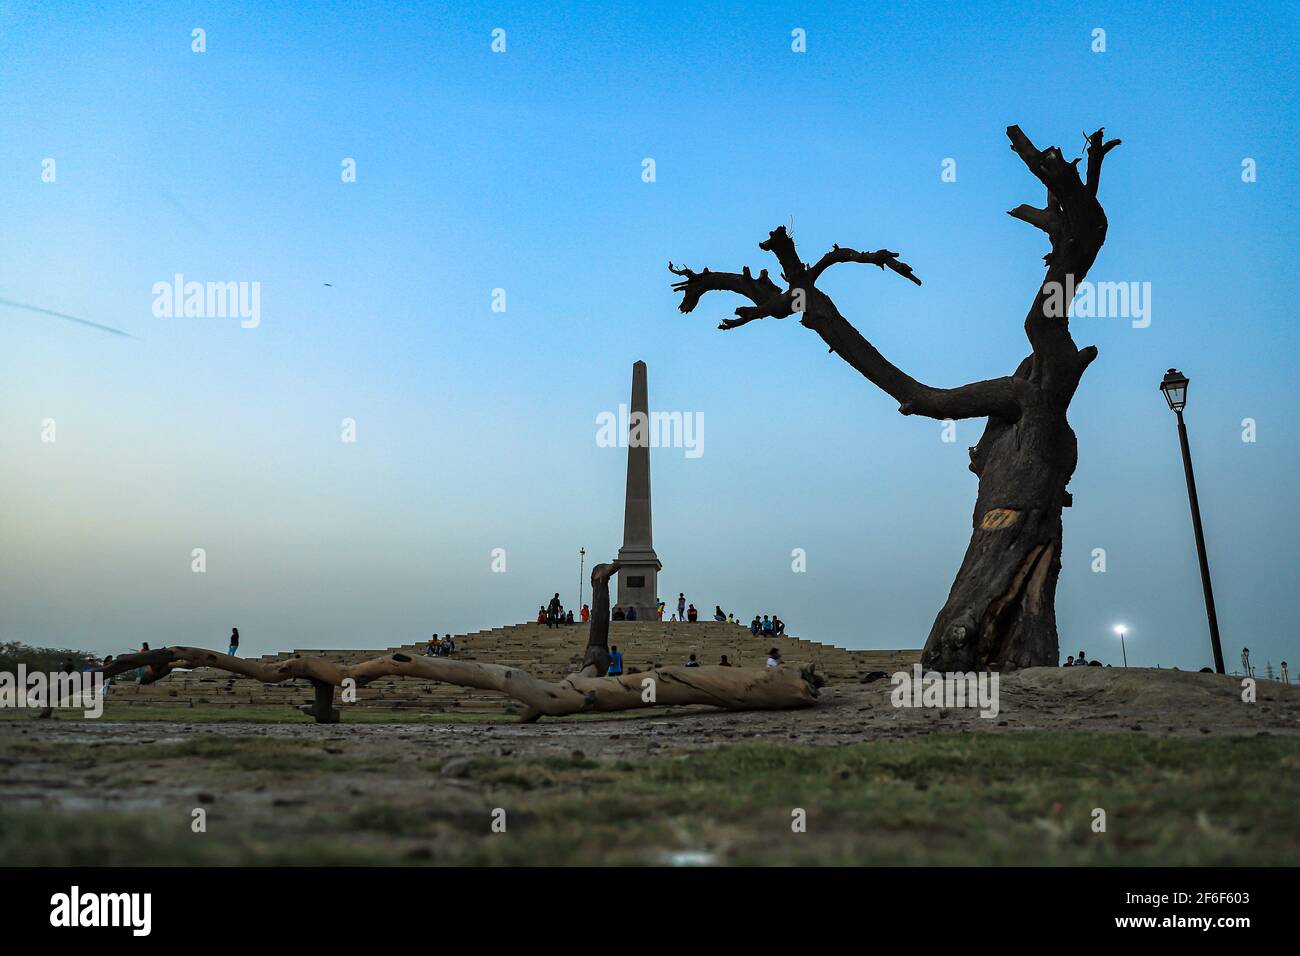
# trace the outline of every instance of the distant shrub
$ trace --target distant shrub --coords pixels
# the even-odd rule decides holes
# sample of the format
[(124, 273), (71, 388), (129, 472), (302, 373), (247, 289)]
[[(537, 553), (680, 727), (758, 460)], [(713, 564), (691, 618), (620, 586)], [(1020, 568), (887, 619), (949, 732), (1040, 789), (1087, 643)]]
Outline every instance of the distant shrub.
[(59, 671), (69, 658), (78, 669), (86, 662), (99, 659), (89, 652), (64, 648), (46, 648), (34, 647), (18, 642), (0, 642), (0, 671), (15, 673), (20, 663), (29, 671), (52, 672)]

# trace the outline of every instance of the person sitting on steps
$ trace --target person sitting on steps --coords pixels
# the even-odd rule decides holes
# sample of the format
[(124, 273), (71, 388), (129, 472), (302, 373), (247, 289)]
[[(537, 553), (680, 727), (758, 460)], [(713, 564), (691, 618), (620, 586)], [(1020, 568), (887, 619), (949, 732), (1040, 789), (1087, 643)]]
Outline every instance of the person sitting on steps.
[(615, 607), (612, 617), (612, 621), (622, 621), (626, 620), (626, 616), (620, 607)]
[(698, 611), (692, 603), (687, 610), (687, 620), (693, 623), (698, 621)]
[(695, 653), (691, 653), (688, 660), (685, 665), (687, 667), (700, 667), (700, 664)]

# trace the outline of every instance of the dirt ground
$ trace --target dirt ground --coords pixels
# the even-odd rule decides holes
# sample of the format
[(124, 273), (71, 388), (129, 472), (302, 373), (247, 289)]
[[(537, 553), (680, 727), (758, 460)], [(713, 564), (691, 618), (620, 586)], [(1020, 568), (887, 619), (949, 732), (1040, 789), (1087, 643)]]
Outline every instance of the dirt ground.
[[(1139, 732), (1158, 736), (1300, 734), (1300, 686), (1258, 681), (1255, 703), (1243, 702), (1240, 678), (1171, 670), (1098, 668), (1032, 668), (1000, 677), (999, 710), (995, 717), (983, 718), (975, 708), (896, 708), (891, 702), (892, 687), (887, 677), (865, 684), (839, 684), (823, 688), (817, 706), (809, 709), (771, 712), (727, 712), (707, 707), (662, 708), (616, 715), (542, 721), (526, 726), (513, 721), (419, 722), (348, 724), (318, 725), (286, 709), (283, 723), (187, 723), (179, 711), (174, 722), (82, 720), (0, 722), (0, 758), (10, 742), (21, 736), (83, 744), (122, 744), (176, 741), (193, 734), (363, 741), (376, 755), (398, 753), (411, 744), (452, 755), (478, 752), (536, 756), (567, 755), (578, 749), (594, 760), (637, 759), (752, 740), (831, 746), (936, 733), (1043, 731)], [(12, 778), (0, 781), (0, 796), (15, 797)]]
[[(1105, 862), (1080, 816), (1078, 834), (1041, 807), (1091, 806), (1106, 792), (1113, 803), (1173, 816), (1178, 826), (1134, 844), (1114, 860), (1166, 859), (1209, 831), (1225, 835), (1220, 863), (1268, 861), (1283, 828), (1293, 841), (1293, 810), (1242, 804), (1239, 793), (1274, 802), (1283, 796), (1268, 781), (1300, 778), (1300, 688), (1260, 681), (1255, 703), (1242, 702), (1241, 680), (1206, 674), (1138, 669), (1043, 669), (1003, 675), (997, 717), (984, 719), (973, 709), (895, 708), (889, 680), (824, 688), (818, 706), (801, 711), (732, 713), (706, 708), (659, 709), (624, 715), (521, 723), (405, 719), (399, 722), (317, 725), (287, 711), (283, 722), (14, 719), (0, 720), (0, 847), (6, 863), (663, 862), (662, 854), (705, 845), (701, 859), (728, 862), (799, 862), (815, 846), (814, 862), (972, 862), (967, 850), (1007, 862), (1035, 862), (1060, 852), (1062, 862)], [(778, 855), (759, 830), (789, 825), (772, 807), (814, 803), (832, 825), (824, 835)], [(640, 839), (604, 839), (573, 828), (594, 802), (604, 819), (635, 819)], [(533, 826), (530, 839), (511, 842), (483, 838), (493, 807), (506, 806)], [(934, 843), (954, 814), (983, 812), (990, 799), (1004, 815), (978, 834), (954, 833)], [(223, 843), (188, 838), (194, 809), (203, 807), (215, 832), (237, 827), (239, 839)], [(1176, 809), (1178, 800), (1199, 790), (1223, 823), (1209, 822), (1203, 807)], [(985, 844), (991, 835), (1023, 826), (1032, 828), (1018, 842)], [(148, 829), (132, 823), (133, 814), (149, 814)], [(614, 844), (627, 849), (628, 859), (609, 855)], [(947, 771), (968, 765), (966, 778)], [(1227, 787), (1216, 799), (1206, 788)]]

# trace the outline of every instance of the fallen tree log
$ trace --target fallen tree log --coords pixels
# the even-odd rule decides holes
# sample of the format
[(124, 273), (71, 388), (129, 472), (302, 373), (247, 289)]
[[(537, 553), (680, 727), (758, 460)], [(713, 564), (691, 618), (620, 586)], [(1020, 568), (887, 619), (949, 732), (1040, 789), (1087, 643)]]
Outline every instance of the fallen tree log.
[(581, 713), (622, 711), (654, 706), (704, 704), (732, 710), (792, 709), (813, 705), (825, 681), (812, 664), (774, 667), (668, 666), (612, 677), (570, 676), (557, 682), (541, 680), (516, 667), (439, 657), (412, 656), (401, 652), (345, 666), (321, 658), (296, 655), (271, 665), (194, 647), (168, 647), (117, 657), (103, 672), (106, 678), (142, 667), (141, 683), (153, 683), (177, 669), (215, 668), (270, 684), (305, 678), (315, 687), (315, 703), (299, 708), (320, 723), (338, 723), (341, 711), (333, 705), (335, 687), (360, 687), (382, 677), (397, 676), (430, 679), (454, 685), (498, 692), (526, 706), (520, 721), (529, 723), (543, 716), (563, 716)]
[[(598, 565), (592, 569), (593, 613), (581, 670), (555, 683), (541, 680), (516, 667), (441, 657), (414, 656), (399, 652), (346, 666), (320, 658), (296, 655), (271, 665), (196, 647), (167, 647), (118, 656), (102, 672), (106, 678), (139, 669), (141, 684), (153, 683), (177, 669), (213, 668), (272, 684), (300, 678), (310, 681), (315, 691), (314, 702), (299, 709), (319, 723), (339, 723), (341, 710), (333, 705), (335, 687), (358, 688), (382, 677), (397, 676), (430, 679), (458, 686), (499, 692), (524, 704), (521, 722), (533, 722), (544, 716), (565, 716), (579, 713), (623, 711), (653, 706), (705, 704), (732, 710), (769, 710), (811, 707), (825, 681), (812, 664), (755, 668), (712, 666), (669, 666), (615, 676), (603, 676), (608, 668), (609, 582), (620, 566), (617, 561)], [(47, 707), (41, 716), (48, 717), (53, 711)]]

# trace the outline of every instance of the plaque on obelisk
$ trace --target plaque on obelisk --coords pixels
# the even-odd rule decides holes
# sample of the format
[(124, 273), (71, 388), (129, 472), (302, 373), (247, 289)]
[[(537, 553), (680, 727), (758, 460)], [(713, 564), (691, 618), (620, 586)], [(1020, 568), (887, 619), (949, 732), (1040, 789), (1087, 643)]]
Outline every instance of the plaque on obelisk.
[(625, 506), (624, 542), (617, 555), (622, 565), (618, 573), (617, 599), (616, 605), (626, 613), (629, 607), (635, 607), (638, 620), (656, 620), (657, 574), (662, 566), (653, 548), (651, 512), (650, 457), (650, 425), (648, 409), (647, 367), (642, 360), (633, 365), (632, 388), (628, 432), (628, 461)]

